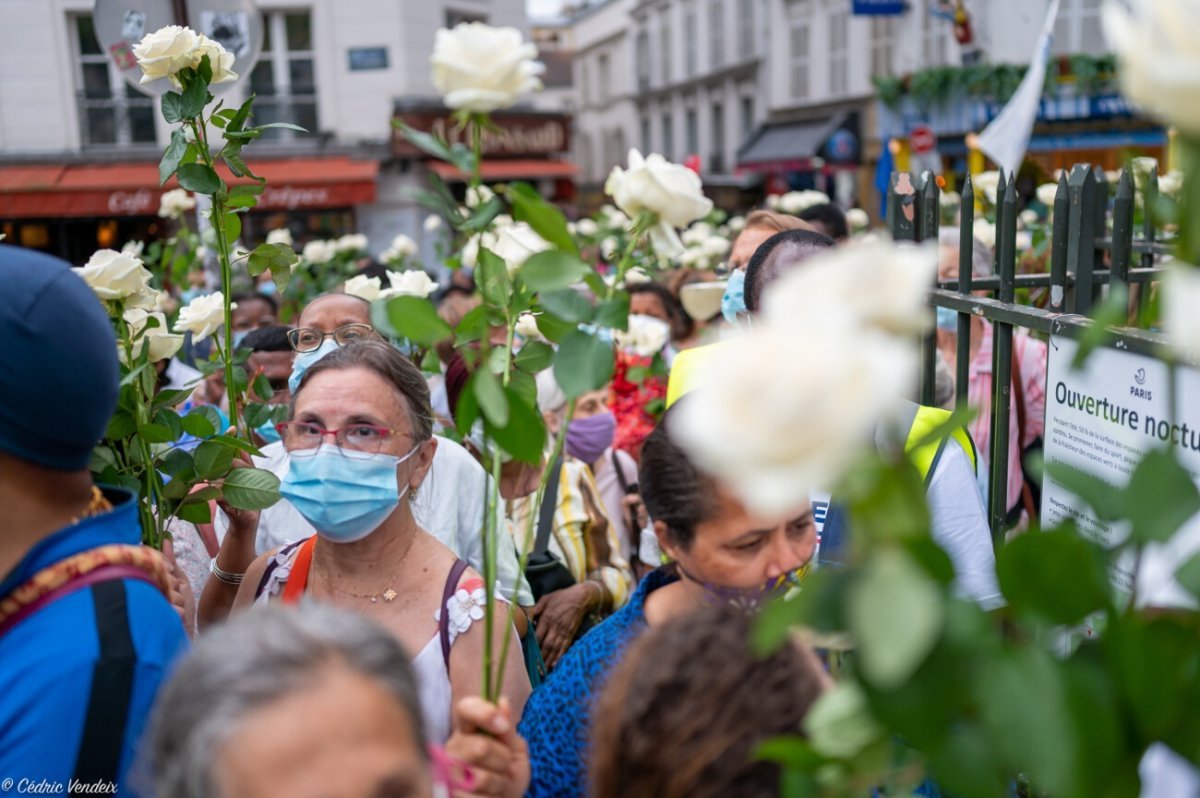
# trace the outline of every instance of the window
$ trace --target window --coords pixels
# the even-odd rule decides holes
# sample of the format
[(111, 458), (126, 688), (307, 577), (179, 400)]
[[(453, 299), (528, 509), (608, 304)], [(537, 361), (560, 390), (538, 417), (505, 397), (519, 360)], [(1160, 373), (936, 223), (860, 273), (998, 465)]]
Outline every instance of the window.
[(581, 170), (586, 179), (591, 179), (594, 175), (594, 162), (590, 135), (582, 132), (576, 136), (576, 142), (579, 154), (579, 162)]
[(712, 121), (712, 150), (709, 160), (709, 171), (713, 173), (723, 173), (725, 169), (724, 161), (725, 143), (725, 124), (723, 103), (715, 102), (711, 105)]
[(77, 56), (77, 98), (81, 128), (81, 141), (84, 146), (151, 144), (156, 143), (155, 118), (156, 101), (125, 82), (121, 72), (100, 45), (95, 33), (92, 15), (82, 14), (71, 18)]
[(712, 69), (720, 68), (723, 64), (725, 59), (724, 30), (724, 22), (723, 18), (724, 10), (723, 0), (710, 0), (708, 24), (709, 28), (710, 63)]
[(482, 13), (447, 9), (445, 13), (446, 27), (452, 28), (461, 23), (479, 22), (486, 23), (488, 19), (487, 15)]
[(599, 103), (604, 104), (608, 102), (610, 95), (610, 64), (608, 54), (600, 54), (597, 59), (597, 98)]
[(947, 59), (947, 34), (951, 27), (951, 23), (943, 17), (939, 16), (935, 13), (936, 0), (927, 0), (923, 41), (923, 56), (922, 67), (928, 67), (944, 65)]
[(789, 83), (790, 94), (793, 99), (806, 99), (809, 94), (810, 13), (812, 8), (809, 0), (793, 0), (788, 7), (790, 48)]
[(591, 79), (589, 66), (589, 62), (583, 59), (580, 66), (581, 74), (580, 80), (582, 103), (585, 107), (591, 104)]
[(846, 93), (848, 88), (848, 15), (845, 9), (829, 12), (830, 58), (829, 87), (831, 95), (841, 95)]
[(1107, 50), (1100, 22), (1100, 14), (1101, 0), (1061, 0), (1060, 6), (1054, 29), (1053, 53), (1057, 55), (1068, 55), (1077, 53), (1102, 54)]
[(685, 77), (690, 77), (695, 75), (697, 71), (697, 20), (694, 6), (690, 1), (684, 8), (684, 37), (685, 59)]
[(671, 34), (667, 12), (664, 11), (660, 17), (660, 47), (661, 69), (661, 80), (662, 84), (669, 84), (671, 80)]
[(686, 139), (685, 156), (691, 156), (699, 153), (698, 130), (698, 118), (696, 108), (687, 108), (685, 116), (685, 131)]
[(743, 59), (752, 57), (755, 53), (754, 0), (738, 0), (738, 56)]
[(673, 160), (673, 140), (674, 136), (672, 114), (668, 111), (663, 113), (662, 118), (662, 155), (668, 160)]
[(250, 76), (250, 88), (257, 96), (255, 107), (255, 124), (282, 122), (298, 125), (308, 132), (276, 128), (265, 131), (263, 138), (286, 141), (318, 135), (319, 131), (317, 111), (314, 58), (310, 15), (306, 12), (272, 12), (264, 14), (264, 39), (262, 56)]
[(895, 21), (889, 17), (873, 17), (871, 21), (872, 46), (871, 67), (871, 75), (876, 76), (889, 76), (893, 74), (892, 66), (895, 31)]
[(606, 149), (607, 153), (606, 162), (601, 166), (605, 174), (615, 165), (625, 166), (627, 151), (624, 131), (620, 128), (612, 128), (606, 140)]
[(643, 153), (649, 153), (653, 151), (651, 128), (651, 120), (649, 114), (643, 114), (640, 118), (640, 147)]
[(747, 140), (754, 130), (754, 100), (752, 96), (743, 96), (741, 100), (740, 115), (740, 132), (742, 141)]
[(643, 30), (638, 32), (636, 39), (635, 50), (637, 77), (637, 83), (639, 90), (646, 90), (650, 84), (650, 54), (649, 35), (647, 31)]

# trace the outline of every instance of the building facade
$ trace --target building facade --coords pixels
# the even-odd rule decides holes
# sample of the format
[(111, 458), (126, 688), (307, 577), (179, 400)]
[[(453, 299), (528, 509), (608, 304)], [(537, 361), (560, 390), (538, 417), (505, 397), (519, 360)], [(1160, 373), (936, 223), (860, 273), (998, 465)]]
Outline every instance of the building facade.
[[(523, 0), (257, 0), (263, 32), (260, 58), (235, 84), (214, 91), (229, 106), (256, 92), (256, 121), (292, 122), (308, 132), (277, 129), (246, 146), (245, 160), (270, 182), (261, 204), (243, 224), (243, 239), (254, 244), (274, 227), (289, 226), (297, 242), (355, 231), (368, 234), (373, 252), (380, 252), (401, 231), (420, 241), (427, 264), (433, 256), (433, 241), (422, 241), (424, 212), (411, 198), (411, 187), (425, 187), (434, 164), (395, 141), (392, 118), (417, 111), (429, 126), (445, 128), (448, 115), (433, 87), (429, 59), (436, 30), (473, 19), (527, 30)], [(98, 247), (121, 245), (127, 239), (159, 236), (157, 165), (171, 132), (158, 110), (158, 100), (125, 83), (117, 55), (101, 42), (91, 0), (5, 0), (6, 22), (0, 29), (0, 229), (11, 241), (50, 251), (79, 263)], [(565, 132), (556, 139), (549, 139), (512, 135), (498, 157), (522, 159), (505, 173), (547, 182), (550, 195), (562, 190), (557, 181), (574, 173), (565, 160), (570, 142)], [(561, 110), (539, 112), (530, 106), (526, 116), (547, 113), (563, 128)], [(204, 0), (188, 4), (194, 16)], [(442, 174), (452, 184), (462, 176)]]

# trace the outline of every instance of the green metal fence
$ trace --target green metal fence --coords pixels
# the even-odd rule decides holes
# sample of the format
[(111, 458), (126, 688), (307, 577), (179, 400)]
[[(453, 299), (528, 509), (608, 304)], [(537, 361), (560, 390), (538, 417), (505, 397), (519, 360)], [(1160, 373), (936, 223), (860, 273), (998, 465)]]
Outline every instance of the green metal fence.
[[(959, 280), (940, 281), (931, 292), (930, 305), (957, 311), (956, 407), (966, 407), (970, 359), (971, 316), (978, 316), (993, 324), (992, 412), (990, 421), (988, 515), (994, 542), (999, 546), (1007, 528), (1008, 459), (1014, 328), (1022, 328), (1043, 335), (1078, 335), (1092, 324), (1087, 315), (1114, 285), (1143, 285), (1129, 311), (1142, 313), (1150, 296), (1149, 283), (1160, 278), (1164, 270), (1155, 265), (1160, 256), (1169, 254), (1169, 247), (1157, 238), (1151, 215), (1147, 212), (1140, 231), (1135, 230), (1135, 181), (1128, 169), (1123, 171), (1112, 200), (1103, 169), (1080, 164), (1061, 176), (1053, 205), (1049, 235), (1049, 269), (1046, 273), (1017, 274), (1017, 222), (1020, 209), (1014, 179), (1001, 177), (997, 192), (994, 276), (982, 279), (971, 277), (976, 194), (968, 176), (962, 190), (959, 226)], [(913, 241), (937, 240), (941, 193), (932, 175), (895, 174), (891, 177), (887, 208), (887, 223), (894, 239)], [(1111, 330), (1113, 347), (1159, 356), (1164, 342), (1160, 334), (1123, 327)], [(923, 404), (933, 404), (936, 344), (933, 331), (923, 340), (920, 397)], [(1016, 290), (1024, 288), (1049, 288), (1046, 308), (1014, 302)], [(1146, 209), (1156, 207), (1157, 173), (1152, 171), (1144, 179), (1142, 201)]]

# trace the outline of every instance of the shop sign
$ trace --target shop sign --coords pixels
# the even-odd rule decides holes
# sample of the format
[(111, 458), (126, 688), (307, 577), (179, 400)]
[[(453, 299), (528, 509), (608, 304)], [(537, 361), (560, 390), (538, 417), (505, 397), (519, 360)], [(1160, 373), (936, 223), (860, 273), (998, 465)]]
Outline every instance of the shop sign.
[(853, 0), (852, 11), (854, 15), (867, 16), (901, 15), (908, 10), (908, 4), (903, 0)]
[(113, 215), (132, 216), (141, 216), (152, 215), (157, 212), (160, 196), (160, 192), (147, 189), (140, 189), (132, 191), (117, 190), (112, 192), (108, 195), (107, 206), (108, 212)]
[[(554, 155), (568, 151), (570, 146), (569, 135), (570, 117), (563, 115), (539, 114), (495, 114), (491, 119), (498, 129), (484, 131), (482, 145), (484, 157), (530, 157)], [(468, 131), (455, 123), (449, 116), (427, 113), (399, 113), (394, 120), (416, 130), (432, 134), (451, 144), (460, 143), (469, 146)], [(429, 157), (424, 152), (409, 142), (398, 128), (394, 130), (392, 152), (396, 157)]]

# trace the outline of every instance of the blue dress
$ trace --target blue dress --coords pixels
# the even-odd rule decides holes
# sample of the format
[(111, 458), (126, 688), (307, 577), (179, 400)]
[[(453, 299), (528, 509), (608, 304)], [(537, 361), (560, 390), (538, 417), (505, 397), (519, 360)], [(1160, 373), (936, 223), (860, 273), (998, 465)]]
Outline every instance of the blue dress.
[[(76, 762), (93, 691), (119, 691), (129, 695), (121, 737), (114, 736), (121, 719), (100, 717), (100, 736), (109, 735), (104, 752), (106, 767), (116, 778), (117, 795), (133, 794), (126, 778), (157, 691), (177, 657), (186, 649), (187, 639), (179, 617), (158, 588), (139, 580), (125, 579), (99, 584), (65, 595), (21, 621), (0, 639), (0, 780), (12, 779), (10, 793), (42, 791), (65, 796), (71, 778), (79, 772)], [(9, 574), (0, 576), (0, 598), (44, 568), (81, 552), (112, 543), (139, 545), (141, 536), (136, 503), (127, 491), (105, 491), (115, 506), (112, 511), (80, 521), (37, 543)], [(118, 661), (110, 657), (115, 648), (124, 652)], [(110, 651), (109, 659), (101, 659), (102, 650)]]
[(532, 775), (528, 796), (532, 798), (549, 798), (553, 796), (582, 796), (588, 793), (588, 755), (591, 706), (594, 694), (598, 695), (608, 675), (622, 657), (626, 648), (647, 627), (643, 604), (650, 592), (678, 580), (672, 568), (661, 568), (645, 576), (626, 605), (593, 629), (571, 647), (545, 681), (532, 695), (526, 705), (519, 729), (529, 746)]

